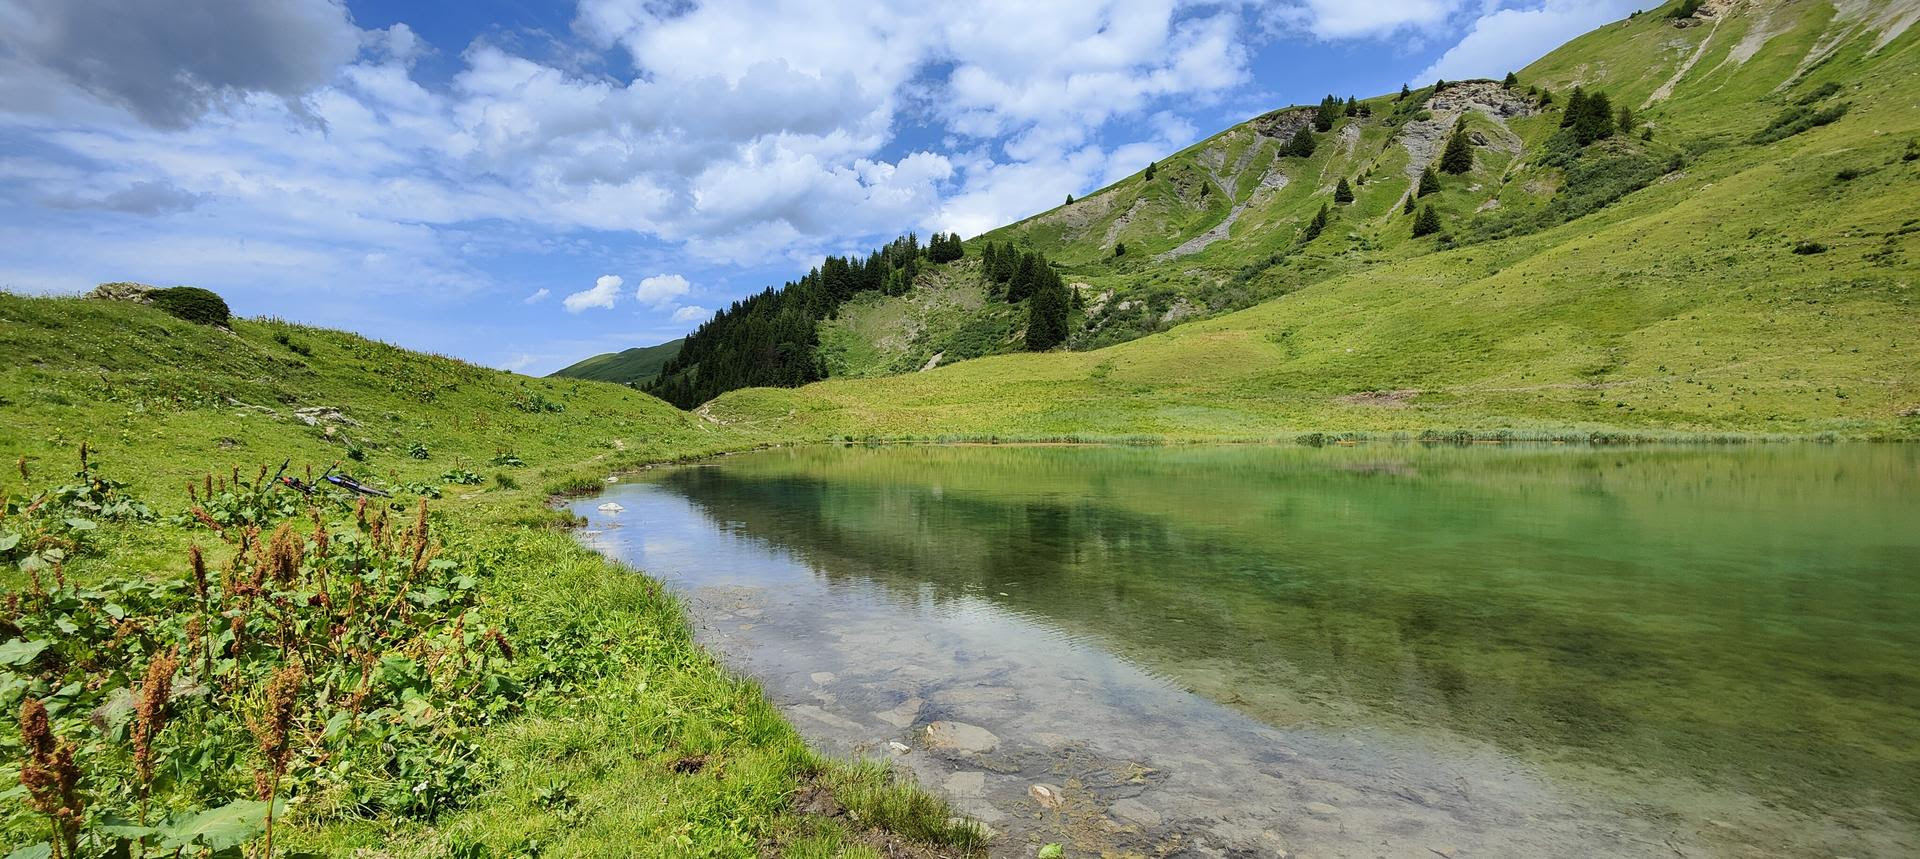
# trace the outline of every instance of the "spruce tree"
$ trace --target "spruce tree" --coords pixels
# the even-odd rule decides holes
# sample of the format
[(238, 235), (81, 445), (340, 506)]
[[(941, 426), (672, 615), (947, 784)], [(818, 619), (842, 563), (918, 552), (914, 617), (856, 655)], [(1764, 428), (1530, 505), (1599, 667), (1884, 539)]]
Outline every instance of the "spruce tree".
[(1576, 86), (1568, 98), (1559, 127), (1566, 128), (1573, 126), (1583, 111), (1586, 97), (1582, 88)]
[(1316, 131), (1325, 132), (1330, 130), (1338, 117), (1340, 108), (1340, 103), (1334, 95), (1328, 95), (1323, 98), (1314, 117), (1313, 126)]
[(1355, 97), (1349, 96), (1346, 102), (1344, 112), (1347, 117), (1355, 117), (1359, 115), (1359, 103)]
[(1441, 224), (1439, 217), (1431, 205), (1422, 206), (1412, 225), (1412, 237), (1417, 238), (1432, 234), (1439, 231)]
[(987, 242), (981, 250), (981, 270), (986, 279), (991, 280), (997, 251), (995, 243)]
[(1469, 172), (1473, 167), (1474, 154), (1464, 126), (1464, 116), (1456, 124), (1439, 160), (1440, 170), (1450, 174), (1463, 174)]
[(1287, 144), (1282, 154), (1286, 156), (1301, 158), (1311, 157), (1315, 150), (1317, 145), (1313, 137), (1309, 126), (1303, 125), (1295, 133)]
[(1416, 194), (1411, 193), (1406, 196), (1402, 210), (1406, 214), (1412, 214), (1415, 210), (1415, 202)]
[(1517, 86), (1519, 82), (1516, 74), (1510, 71), (1504, 78), (1502, 83), (1503, 87), (1510, 89)]
[(1423, 197), (1441, 190), (1440, 181), (1432, 166), (1428, 166), (1422, 173), (1417, 188), (1416, 196)]
[(1126, 255), (1126, 247), (1124, 242), (1116, 242), (1113, 254), (1116, 257), (1120, 257)]
[(1630, 106), (1622, 104), (1618, 111), (1618, 127), (1621, 134), (1632, 134), (1637, 124), (1636, 119)]
[(1585, 96), (1573, 125), (1573, 131), (1576, 141), (1583, 146), (1612, 135), (1615, 127), (1615, 119), (1608, 96), (1604, 93), (1597, 91)]
[(1403, 85), (1395, 101), (1403, 100), (1411, 94), (1408, 84), (1403, 83)]
[(1043, 262), (1036, 254), (1028, 252), (1021, 255), (1013, 276), (1009, 284), (1007, 296), (1009, 302), (1018, 302), (1031, 296), (1038, 285)]
[(1309, 243), (1321, 235), (1330, 220), (1330, 211), (1328, 206), (1323, 204), (1304, 231), (1299, 241), (1302, 245)]
[(1065, 201), (1065, 205), (1070, 205), (1075, 202), (1074, 196), (1070, 193), (1066, 195)]
[(1157, 162), (1150, 162), (1143, 172), (1143, 178), (1149, 182), (1154, 179), (1157, 169)]
[(1353, 202), (1354, 198), (1354, 194), (1351, 186), (1346, 178), (1342, 177), (1339, 181), (1334, 192), (1334, 201), (1339, 204), (1345, 204)]
[(1066, 339), (1070, 299), (1060, 278), (1049, 269), (1047, 274), (1037, 286), (1030, 302), (1025, 344), (1028, 351), (1044, 351), (1060, 344)]

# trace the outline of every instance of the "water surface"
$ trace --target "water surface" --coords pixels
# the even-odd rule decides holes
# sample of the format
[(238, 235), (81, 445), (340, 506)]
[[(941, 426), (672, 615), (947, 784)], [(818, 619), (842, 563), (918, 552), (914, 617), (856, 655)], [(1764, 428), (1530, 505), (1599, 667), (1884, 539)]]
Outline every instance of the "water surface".
[[(1092, 854), (1387, 856), (1913, 856), (1920, 846), (1920, 451), (1894, 446), (1787, 446), (1744, 448), (1423, 447), (1378, 445), (1349, 448), (829, 447), (771, 451), (646, 472), (578, 504), (594, 546), (666, 580), (687, 597), (703, 639), (731, 664), (757, 677), (814, 743), (837, 753), (888, 756), (996, 830), (995, 854), (1020, 855), (1049, 840)], [(929, 746), (925, 728), (940, 721), (985, 729), (967, 748)], [(1035, 800), (1035, 783), (1057, 790), (1059, 803)]]

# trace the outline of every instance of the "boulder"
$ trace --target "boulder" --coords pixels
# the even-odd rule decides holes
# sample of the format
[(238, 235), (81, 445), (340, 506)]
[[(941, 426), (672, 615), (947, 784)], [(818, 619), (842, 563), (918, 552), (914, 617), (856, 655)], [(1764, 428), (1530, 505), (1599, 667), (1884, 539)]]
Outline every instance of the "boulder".
[(923, 733), (924, 742), (929, 749), (967, 753), (984, 753), (993, 750), (998, 744), (997, 736), (983, 728), (965, 723), (941, 720), (929, 723)]
[(91, 299), (121, 301), (127, 301), (148, 305), (152, 300), (151, 295), (157, 288), (147, 284), (132, 282), (108, 282), (99, 284), (84, 297)]

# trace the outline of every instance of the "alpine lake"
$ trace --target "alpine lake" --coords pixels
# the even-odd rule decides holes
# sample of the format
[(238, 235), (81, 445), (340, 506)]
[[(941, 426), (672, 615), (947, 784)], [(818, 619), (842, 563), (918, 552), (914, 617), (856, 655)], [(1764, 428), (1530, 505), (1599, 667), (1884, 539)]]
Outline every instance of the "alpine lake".
[(757, 680), (815, 747), (835, 756), (885, 758), (990, 830), (993, 856), (1032, 856), (1041, 844), (1062, 843), (1068, 855), (1513, 857), (1920, 856), (1920, 447), (1869, 444), (1708, 446), (1438, 445), (1375, 443), (1350, 446), (822, 446), (769, 450), (631, 474), (573, 505), (590, 546), (663, 580), (684, 599), (703, 642), (732, 668)]

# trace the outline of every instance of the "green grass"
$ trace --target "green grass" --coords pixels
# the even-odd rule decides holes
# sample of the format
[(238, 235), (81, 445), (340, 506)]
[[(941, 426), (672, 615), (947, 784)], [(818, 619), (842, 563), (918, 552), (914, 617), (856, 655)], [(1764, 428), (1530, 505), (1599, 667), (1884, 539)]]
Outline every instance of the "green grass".
[[(482, 570), (478, 610), (498, 618), (533, 664), (564, 663), (565, 684), (526, 699), (524, 711), (476, 732), (468, 767), (480, 788), (434, 818), (361, 815), (334, 793), (299, 795), (276, 842), (330, 856), (370, 849), (391, 856), (497, 855), (600, 856), (653, 846), (680, 855), (750, 855), (784, 844), (796, 855), (870, 855), (876, 828), (953, 855), (971, 851), (972, 832), (951, 826), (944, 805), (872, 767), (856, 767), (815, 757), (754, 684), (728, 673), (692, 641), (680, 604), (657, 583), (577, 545), (544, 503), (551, 493), (589, 490), (622, 468), (757, 446), (768, 437), (711, 424), (618, 385), (562, 379), (534, 379), (410, 352), (338, 332), (256, 320), (234, 320), (232, 331), (187, 323), (153, 309), (117, 302), (0, 297), (0, 448), (10, 461), (0, 492), (18, 497), (70, 470), (78, 443), (91, 442), (97, 466), (161, 516), (155, 523), (103, 524), (91, 551), (70, 560), (63, 575), (84, 586), (127, 580), (180, 581), (186, 542), (212, 536), (171, 517), (189, 507), (187, 484), (238, 466), (249, 480), (258, 467), (292, 459), (295, 475), (339, 461), (344, 471), (381, 486), (437, 489), (434, 528), (462, 569)], [(46, 837), (20, 803), (10, 803), (0, 822), (12, 844)], [(823, 789), (858, 816), (806, 814), (796, 800)], [(103, 769), (89, 785), (102, 815), (126, 799)], [(314, 405), (338, 410), (348, 421), (307, 425), (294, 412)], [(116, 759), (113, 740), (93, 736), (85, 761)], [(57, 719), (61, 735), (90, 736), (82, 713)], [(443, 482), (442, 474), (470, 471), (493, 477), (475, 486)], [(668, 764), (696, 755), (707, 756), (699, 771), (681, 772)], [(17, 766), (15, 738), (0, 771), (11, 783)], [(27, 576), (9, 564), (0, 583), (21, 588)], [(14, 478), (13, 458), (20, 457), (32, 480)]]
[[(1834, 22), (1831, 7), (1772, 4), (1739, 10), (1720, 25), (1678, 29), (1658, 14), (1607, 25), (1522, 71), (1521, 81), (1565, 96), (1574, 80), (1606, 91), (1655, 130), (1651, 141), (1616, 137), (1572, 158), (1557, 137), (1559, 112), (1498, 122), (1474, 113), (1468, 128), (1521, 141), (1518, 157), (1493, 145), (1479, 149), (1475, 169), (1424, 200), (1442, 213), (1444, 237), (1412, 239), (1397, 204), (1406, 189), (1407, 149), (1389, 141), (1388, 127), (1417, 116), (1376, 98), (1371, 120), (1343, 120), (1310, 160), (1282, 159), (1290, 183), (1248, 205), (1227, 239), (1175, 261), (1140, 262), (1194, 234), (1176, 212), (1181, 178), (1234, 159), (1250, 145), (1250, 128), (1237, 127), (1160, 161), (1154, 181), (1136, 175), (1079, 201), (988, 235), (1028, 244), (1066, 262), (1067, 276), (1128, 297), (1228, 311), (1261, 297), (1266, 303), (1164, 330), (1151, 323), (1119, 331), (1152, 335), (1112, 346), (1115, 336), (1080, 335), (1087, 352), (993, 357), (905, 377), (848, 383), (834, 379), (794, 391), (734, 391), (707, 410), (736, 427), (803, 437), (1282, 437), (1302, 432), (1529, 432), (1914, 438), (1920, 435), (1920, 292), (1920, 160), (1906, 157), (1920, 137), (1920, 108), (1905, 90), (1920, 68), (1920, 28), (1874, 48), (1880, 33)], [(1293, 252), (1282, 251), (1338, 175), (1373, 174), (1322, 237)], [(1769, 144), (1746, 142), (1782, 113), (1846, 103), (1846, 114)], [(1126, 259), (1095, 253), (1111, 224), (1130, 210)], [(1756, 28), (1772, 36), (1744, 62), (1735, 48)], [(1363, 126), (1351, 150), (1336, 141), (1349, 123)], [(1649, 101), (1696, 53), (1698, 57), (1662, 98)]]
[(635, 386), (642, 386), (656, 378), (667, 363), (679, 352), (684, 340), (677, 339), (657, 345), (633, 348), (614, 353), (605, 353), (588, 358), (554, 372), (549, 376), (613, 382)]

